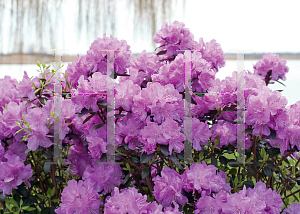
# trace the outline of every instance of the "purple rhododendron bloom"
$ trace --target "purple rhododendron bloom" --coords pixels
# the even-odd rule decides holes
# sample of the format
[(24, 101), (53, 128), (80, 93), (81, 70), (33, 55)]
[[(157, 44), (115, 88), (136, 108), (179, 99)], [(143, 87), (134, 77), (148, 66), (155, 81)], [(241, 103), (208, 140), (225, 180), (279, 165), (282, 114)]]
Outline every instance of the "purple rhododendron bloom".
[(175, 21), (170, 25), (169, 26), (167, 22), (163, 22), (161, 29), (156, 32), (156, 33), (153, 37), (154, 42), (164, 46), (156, 50), (159, 52), (165, 49), (167, 50), (166, 55), (169, 56), (176, 55), (180, 53), (183, 53), (185, 51), (178, 51), (176, 50), (185, 49), (193, 49), (195, 44), (194, 40), (194, 36), (190, 31), (188, 28), (185, 28), (185, 24), (182, 22)]
[(53, 144), (51, 140), (47, 137), (51, 137), (51, 135), (47, 135), (48, 132), (49, 134), (49, 130), (45, 125), (41, 125), (37, 127), (36, 126), (33, 130), (32, 128), (32, 134), (29, 134), (29, 136), (27, 140), (28, 142), (27, 146), (29, 147), (27, 148), (33, 151), (37, 150), (38, 146), (45, 147), (45, 148), (49, 147)]
[(31, 80), (28, 76), (26, 71), (24, 71), (23, 80), (18, 84), (17, 88), (19, 92), (20, 97), (28, 97), (29, 100), (33, 100), (35, 97), (33, 86), (31, 84)]
[(111, 197), (108, 196), (105, 202), (104, 209), (104, 214), (122, 214), (133, 213), (131, 214), (147, 213), (147, 208), (150, 204), (146, 202), (148, 196), (144, 195), (144, 196), (140, 193), (138, 193), (138, 190), (134, 188), (124, 189), (119, 190), (117, 187), (115, 187)]
[[(188, 130), (184, 130), (184, 133), (186, 133), (187, 139), (188, 141), (193, 143), (193, 147), (196, 151), (200, 151), (201, 150), (201, 146), (205, 146), (208, 140), (211, 136), (212, 134), (207, 123), (208, 121), (205, 122), (205, 123), (196, 118), (192, 118), (192, 130), (186, 129)], [(192, 139), (189, 138), (192, 137)]]
[(113, 191), (114, 187), (116, 187), (123, 183), (122, 177), (124, 177), (122, 170), (122, 169), (119, 164), (101, 164), (101, 163), (94, 167), (88, 166), (85, 170), (83, 174), (82, 179), (87, 183), (91, 184), (91, 186), (98, 192), (102, 192), (100, 191), (104, 190), (103, 194), (106, 194)]
[(290, 207), (283, 210), (283, 214), (296, 214), (300, 213), (300, 204), (298, 203), (294, 203), (293, 201), (290, 205)]
[(120, 83), (115, 86), (116, 92), (115, 99), (116, 97), (116, 103), (115, 107), (116, 109), (120, 107), (121, 107), (126, 111), (131, 111), (131, 110), (133, 103), (133, 96), (139, 94), (139, 93), (141, 90), (141, 88), (131, 80), (127, 80), (124, 82)]
[(154, 191), (153, 193), (155, 197), (155, 199), (165, 207), (170, 207), (172, 202), (175, 200), (178, 203), (182, 205), (188, 203), (188, 199), (187, 197), (182, 195), (181, 193), (183, 186), (181, 175), (179, 174), (174, 170), (169, 168), (170, 167), (165, 167), (161, 172), (162, 177), (158, 176), (157, 175), (154, 179), (153, 177), (154, 185)]
[(86, 60), (89, 61), (93, 62), (93, 68), (91, 68), (91, 72), (93, 73), (97, 71), (105, 75), (107, 74), (107, 54), (109, 54), (105, 50), (115, 50), (114, 52), (115, 72), (119, 74), (123, 74), (126, 73), (126, 69), (131, 66), (130, 65), (130, 60), (131, 54), (130, 47), (125, 40), (119, 40), (111, 35), (110, 38), (105, 36), (107, 35), (103, 33), (103, 38), (99, 38), (94, 41), (91, 45), (88, 51), (87, 50)]
[(213, 134), (212, 135), (212, 140), (214, 140), (218, 134), (220, 136), (218, 145), (220, 148), (224, 145), (232, 144), (236, 143), (237, 136), (236, 135), (236, 125), (229, 122), (227, 122), (223, 120), (219, 120), (217, 124), (213, 124), (211, 130)]
[(287, 60), (280, 60), (278, 55), (270, 53), (267, 53), (263, 55), (263, 59), (258, 61), (253, 67), (254, 71), (254, 73), (260, 75), (261, 75), (264, 79), (270, 69), (272, 71), (271, 78), (271, 79), (275, 81), (279, 79), (280, 78), (284, 81), (286, 80), (286, 76), (285, 75), (289, 70), (289, 69), (286, 65)]
[(222, 190), (229, 191), (227, 192), (231, 191), (230, 183), (229, 185), (228, 185), (225, 180), (226, 180), (226, 174), (218, 173), (216, 176), (216, 167), (212, 165), (207, 165), (203, 160), (202, 163), (196, 163), (191, 165), (190, 169), (186, 168), (186, 169), (182, 175), (183, 183), (183, 189), (188, 192), (193, 191), (194, 194), (197, 190), (199, 194), (203, 192), (201, 191), (205, 191), (206, 192), (202, 195), (208, 194), (207, 195), (211, 194), (211, 192), (218, 192)]
[(266, 207), (264, 210), (267, 212), (265, 213), (275, 214), (280, 213), (282, 204), (283, 204), (281, 197), (281, 195), (276, 192), (276, 190), (271, 191), (273, 190), (271, 188), (267, 189), (266, 188), (266, 184), (260, 181), (258, 181), (255, 185), (254, 189), (248, 188), (247, 191), (247, 196), (253, 196), (255, 191), (257, 194), (257, 196), (260, 200), (265, 202), (266, 203)]
[(258, 197), (258, 194), (256, 194), (251, 197), (247, 197), (246, 192), (246, 187), (244, 184), (244, 188), (239, 193), (235, 193), (230, 195), (228, 193), (227, 198), (227, 203), (224, 203), (222, 207), (222, 212), (225, 214), (237, 214), (242, 213), (257, 214), (261, 214), (265, 213), (264, 210), (266, 206), (265, 202), (260, 200)]
[(75, 214), (100, 214), (99, 209), (102, 204), (103, 206), (103, 202), (102, 202), (98, 199), (100, 196), (92, 187), (88, 185), (83, 181), (81, 179), (77, 184), (76, 180), (72, 179), (73, 180), (68, 181), (68, 186), (65, 187), (61, 194), (62, 195), (61, 199), (62, 203), (59, 205), (60, 207), (54, 211), (58, 214), (74, 213)]
[(31, 168), (31, 165), (29, 164), (25, 166), (23, 160), (18, 156), (14, 154), (5, 153), (4, 158), (6, 158), (6, 162), (0, 162), (0, 192), (3, 192), (3, 195), (10, 195), (12, 192), (12, 188), (17, 189), (19, 185), (21, 185), (24, 179), (26, 185), (31, 188), (31, 184), (27, 180), (32, 177), (33, 172)]

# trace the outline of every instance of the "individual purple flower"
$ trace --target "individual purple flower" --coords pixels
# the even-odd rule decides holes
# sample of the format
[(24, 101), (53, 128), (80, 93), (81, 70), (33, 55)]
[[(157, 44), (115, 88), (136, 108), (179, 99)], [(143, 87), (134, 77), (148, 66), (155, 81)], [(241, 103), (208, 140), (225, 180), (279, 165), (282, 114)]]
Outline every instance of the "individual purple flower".
[(147, 210), (143, 213), (148, 214), (164, 214), (166, 213), (162, 211), (163, 207), (163, 206), (159, 204), (159, 205), (155, 202), (157, 201), (152, 201), (154, 202), (148, 203), (148, 204), (145, 209)]
[(211, 139), (214, 141), (218, 134), (220, 136), (219, 139), (219, 143), (217, 144), (220, 148), (225, 145), (232, 144), (236, 143), (236, 138), (237, 140), (236, 133), (236, 125), (225, 121), (223, 120), (219, 120), (217, 124), (213, 124), (211, 129), (212, 133)]
[(162, 64), (160, 62), (156, 62), (158, 61), (158, 56), (155, 54), (147, 54), (145, 49), (139, 55), (132, 59), (131, 64), (131, 68), (134, 69), (138, 70), (138, 72), (143, 72), (145, 78), (151, 78), (151, 75), (158, 72), (158, 70)]
[(132, 117), (131, 114), (127, 115), (126, 119), (121, 119), (121, 121), (119, 120), (116, 127), (116, 141), (118, 145), (116, 146), (122, 146), (124, 141), (126, 145), (127, 143), (130, 150), (135, 150), (137, 146), (142, 147), (143, 145), (140, 141), (138, 144), (136, 140), (139, 138), (140, 134), (140, 130), (144, 127), (144, 123), (141, 121), (137, 119)]
[(172, 204), (173, 202), (174, 208), (170, 207), (166, 207), (164, 210), (164, 214), (181, 214), (184, 212), (180, 212), (179, 209), (179, 205), (173, 201)]
[(31, 188), (31, 184), (27, 180), (32, 177), (33, 172), (31, 168), (31, 165), (29, 164), (25, 166), (23, 160), (18, 156), (14, 154), (11, 154), (7, 153), (3, 156), (8, 160), (5, 162), (0, 162), (0, 192), (3, 192), (3, 195), (9, 195), (12, 193), (12, 189), (17, 189), (19, 185), (21, 185), (24, 179), (26, 185)]
[(1, 90), (0, 97), (0, 112), (3, 112), (3, 108), (5, 107), (5, 104), (9, 104), (10, 102), (14, 102), (19, 103), (20, 99), (19, 92), (17, 88), (18, 84), (18, 81), (15, 79), (11, 79), (11, 77), (9, 76), (5, 76), (5, 77), (0, 79), (0, 92)]
[(147, 153), (147, 154), (151, 154), (156, 151), (156, 145), (157, 143), (165, 145), (167, 142), (167, 140), (163, 137), (161, 127), (157, 125), (158, 124), (154, 122), (150, 122), (150, 117), (147, 121), (147, 126), (144, 127), (140, 132), (140, 136), (139, 138), (141, 142), (145, 145), (143, 151)]
[(132, 80), (127, 80), (124, 82), (120, 83), (115, 86), (116, 92), (115, 99), (116, 97), (116, 103), (115, 107), (116, 109), (120, 107), (121, 107), (126, 111), (131, 111), (131, 110), (133, 103), (133, 96), (139, 94), (139, 93), (141, 90), (140, 86), (136, 84), (134, 84)]
[(154, 179), (153, 177), (154, 185), (154, 191), (153, 193), (155, 197), (155, 199), (165, 207), (170, 207), (172, 202), (175, 200), (175, 201), (181, 205), (188, 203), (188, 198), (182, 195), (181, 193), (183, 186), (181, 175), (179, 174), (174, 170), (169, 168), (170, 167), (165, 167), (161, 172), (162, 177), (158, 176), (157, 175)]
[(84, 172), (87, 167), (93, 164), (93, 160), (88, 152), (88, 151), (87, 147), (83, 146), (82, 143), (78, 143), (79, 140), (77, 140), (75, 144), (70, 147), (70, 153), (67, 158), (68, 158), (66, 161), (67, 164), (70, 164), (70, 168), (69, 172), (74, 175), (80, 176), (81, 178)]
[(64, 80), (67, 81), (68, 81), (71, 87), (72, 81), (73, 83), (72, 88), (74, 88), (78, 86), (78, 81), (81, 75), (83, 75), (86, 80), (87, 80), (89, 71), (94, 68), (94, 66), (93, 62), (91, 62), (87, 61), (86, 56), (87, 55), (81, 56), (77, 55), (77, 59), (74, 61), (68, 64), (67, 68), (65, 72), (66, 74), (67, 72), (67, 79)]
[(97, 159), (101, 159), (102, 155), (102, 154), (107, 152), (106, 145), (107, 143), (101, 138), (93, 136), (89, 136), (85, 139), (89, 142), (88, 147), (88, 149), (90, 152), (92, 158)]
[(60, 204), (58, 209), (55, 210), (55, 213), (60, 214), (72, 213), (77, 214), (87, 214), (91, 213), (95, 214), (99, 214), (100, 207), (104, 203), (98, 199), (100, 196), (91, 186), (87, 185), (84, 181), (80, 180), (79, 180), (77, 184), (76, 180), (72, 179), (73, 180), (68, 181), (68, 186), (65, 187), (61, 194), (62, 195), (61, 199), (62, 203)]
[(33, 100), (35, 97), (33, 86), (31, 84), (31, 80), (28, 76), (26, 71), (24, 71), (23, 80), (18, 84), (17, 88), (19, 92), (19, 96), (22, 97), (28, 97), (29, 100)]
[(296, 203), (292, 202), (289, 207), (290, 208), (287, 208), (283, 210), (283, 214), (296, 214), (300, 213), (300, 204), (298, 203)]
[(260, 75), (263, 77), (261, 78), (265, 78), (267, 74), (270, 70), (272, 71), (271, 75), (271, 79), (275, 81), (279, 79), (280, 78), (284, 81), (286, 80), (286, 76), (285, 75), (289, 70), (289, 69), (286, 65), (286, 60), (280, 60), (278, 55), (270, 53), (267, 53), (263, 55), (263, 59), (258, 61), (253, 67), (254, 71), (255, 74)]
[(147, 209), (149, 205), (150, 204), (146, 202), (148, 196), (144, 195), (144, 196), (140, 193), (138, 193), (138, 190), (134, 188), (123, 189), (119, 190), (116, 186), (110, 197), (109, 195), (107, 198), (105, 202), (104, 209), (104, 214), (124, 214), (131, 213), (136, 214), (143, 213), (147, 213)]
[(90, 183), (97, 192), (102, 192), (103, 189), (104, 191), (103, 193), (104, 195), (113, 191), (114, 187), (116, 187), (123, 183), (122, 177), (124, 177), (122, 170), (122, 169), (119, 164), (103, 164), (99, 163), (98, 165), (94, 167), (90, 166), (87, 167), (84, 172), (82, 178), (85, 182)]
[(184, 144), (182, 143), (184, 140), (184, 134), (180, 133), (181, 129), (177, 122), (170, 118), (168, 118), (162, 123), (161, 127), (162, 129), (162, 133), (163, 137), (167, 140), (166, 144), (162, 143), (160, 144), (168, 145), (169, 143), (169, 155), (173, 154), (172, 153), (172, 150), (174, 150), (178, 153), (180, 153), (184, 148)]
[(185, 136), (187, 137), (187, 140), (193, 144), (193, 148), (197, 151), (199, 151), (201, 150), (201, 146), (205, 146), (208, 140), (211, 136), (212, 134), (207, 123), (207, 120), (205, 123), (196, 118), (192, 118), (192, 130), (188, 129), (186, 130), (184, 129)]
[(196, 206), (196, 210), (193, 212), (196, 214), (218, 214), (220, 213), (222, 209), (217, 202), (217, 199), (213, 197), (205, 195), (204, 195), (197, 201)]
[(44, 125), (40, 125), (40, 126), (34, 128), (34, 130), (32, 127), (32, 132), (29, 136), (27, 140), (28, 142), (27, 146), (29, 147), (27, 148), (33, 151), (37, 150), (38, 146), (44, 147), (46, 148), (50, 147), (53, 143), (48, 137), (53, 137), (50, 135), (46, 135), (49, 133), (49, 129)]
[(3, 133), (5, 138), (9, 138), (13, 135), (15, 135), (15, 132), (21, 128), (15, 123), (22, 119), (22, 114), (25, 113), (25, 109), (19, 104), (18, 104), (15, 102), (11, 102), (7, 105), (7, 109), (5, 109), (3, 110), (3, 114), (0, 116), (2, 117), (0, 123), (2, 123), (4, 127), (4, 131), (1, 132)]
[(22, 160), (25, 160), (27, 156), (27, 153), (24, 152), (27, 150), (27, 147), (24, 142), (16, 141), (14, 137), (14, 142), (10, 145), (9, 146), (10, 150), (8, 151), (10, 151), (14, 154), (18, 155)]

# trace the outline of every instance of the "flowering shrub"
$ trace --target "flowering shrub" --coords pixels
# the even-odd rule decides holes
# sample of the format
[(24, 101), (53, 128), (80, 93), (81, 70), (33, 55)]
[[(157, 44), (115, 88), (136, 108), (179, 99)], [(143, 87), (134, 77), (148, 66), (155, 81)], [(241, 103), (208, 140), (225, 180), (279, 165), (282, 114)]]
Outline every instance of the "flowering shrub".
[[(110, 37), (99, 38), (92, 43), (87, 53), (68, 65), (62, 84), (62, 107), (60, 116), (55, 112), (54, 85), (58, 72), (43, 64), (37, 63), (40, 69), (39, 77), (29, 78), (26, 71), (20, 83), (7, 76), (0, 80), (0, 159), (0, 185), (2, 213), (103, 213), (144, 214), (214, 213), (218, 214), (249, 213), (299, 213), (298, 198), (295, 189), (299, 182), (298, 154), (300, 146), (300, 101), (293, 105), (287, 106), (287, 100), (280, 92), (271, 90), (266, 86), (280, 79), (286, 80), (285, 73), (289, 72), (285, 61), (279, 60), (279, 56), (268, 53), (253, 67), (255, 73), (245, 72), (244, 96), (245, 100), (245, 124), (244, 135), (245, 163), (238, 163), (236, 153), (238, 144), (236, 135), (238, 108), (237, 91), (241, 83), (241, 77), (235, 72), (224, 80), (215, 79), (215, 75), (225, 64), (225, 56), (220, 45), (214, 40), (205, 43), (201, 37), (197, 43), (193, 35), (183, 23), (176, 21), (170, 25), (165, 22), (153, 38), (159, 46), (156, 54), (147, 54), (145, 50), (132, 60), (130, 48), (125, 41)], [(108, 163), (108, 114), (112, 110), (114, 115), (115, 164)], [(191, 61), (191, 89), (187, 90), (185, 75), (186, 49), (193, 50)], [(114, 56), (115, 60), (113, 75), (107, 78), (108, 58), (108, 49), (115, 50)], [(114, 85), (115, 106), (108, 105), (107, 90)], [(185, 127), (186, 114), (184, 107), (190, 103), (191, 129)], [(193, 163), (187, 161), (185, 147), (187, 142), (191, 143)], [(61, 160), (57, 161), (56, 156), (55, 138), (61, 140)], [(62, 128), (56, 131), (55, 124), (58, 120)], [(112, 81), (119, 76), (119, 84)], [(187, 95), (192, 95), (188, 104)]]

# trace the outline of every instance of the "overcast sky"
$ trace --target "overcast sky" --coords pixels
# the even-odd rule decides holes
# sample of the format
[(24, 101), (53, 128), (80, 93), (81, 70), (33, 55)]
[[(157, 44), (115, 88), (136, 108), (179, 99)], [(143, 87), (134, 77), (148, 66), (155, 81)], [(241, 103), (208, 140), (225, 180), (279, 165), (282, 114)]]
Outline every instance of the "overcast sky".
[[(173, 19), (171, 23), (176, 20), (185, 23), (185, 27), (190, 29), (193, 34), (196, 41), (202, 36), (205, 42), (215, 39), (220, 44), (224, 52), (229, 53), (233, 53), (240, 49), (246, 52), (256, 52), (260, 53), (265, 52), (300, 52), (300, 32), (299, 28), (300, 14), (299, 10), (300, 6), (300, 0), (289, 1), (267, 0), (253, 0), (249, 1), (243, 0), (186, 0), (185, 16), (183, 12), (183, 0), (178, 0), (178, 4), (173, 6)], [(78, 4), (71, 0), (67, 0), (62, 4), (63, 18), (59, 23), (58, 32), (58, 49), (71, 50), (64, 53), (77, 54), (85, 54), (91, 44), (96, 38), (86, 41), (86, 35), (82, 34), (81, 39), (77, 42), (76, 35)], [(139, 53), (144, 50), (149, 53), (154, 51), (151, 44), (154, 35), (142, 36), (138, 35), (136, 40), (134, 37), (133, 22), (133, 5), (130, 11), (127, 8), (126, 0), (118, 0), (116, 14), (116, 34), (113, 36), (127, 41), (131, 48), (132, 53)], [(9, 26), (8, 21), (7, 24), (1, 27), (4, 32), (8, 32)], [(159, 17), (157, 30), (161, 29), (162, 21)], [(34, 44), (30, 35), (27, 42), (34, 46)], [(4, 33), (4, 41), (12, 36)], [(112, 32), (108, 28), (105, 35), (109, 36)], [(6, 9), (6, 19), (10, 17)], [(102, 32), (98, 37), (104, 37)], [(55, 47), (47, 47), (47, 49), (51, 49)], [(87, 29), (84, 25), (82, 29)], [(4, 45), (4, 53), (6, 48)]]
[[(178, 0), (178, 4), (174, 6), (173, 11), (174, 17), (172, 22), (176, 20), (184, 22), (186, 27), (194, 34), (194, 38), (197, 42), (201, 36), (205, 42), (215, 39), (221, 46), (224, 52), (234, 52), (237, 50), (244, 50), (248, 52), (300, 52), (300, 32), (299, 28), (300, 14), (299, 10), (300, 4), (300, 0), (289, 1), (261, 0), (242, 1), (240, 0), (216, 0), (212, 1), (204, 0), (187, 0), (185, 13), (184, 17), (182, 6), (182, 0)], [(115, 36), (119, 39), (125, 39), (131, 47), (132, 53), (138, 53), (145, 49), (148, 53), (153, 51), (150, 41), (154, 35), (149, 35), (149, 38), (134, 40), (133, 29), (133, 6), (131, 12), (127, 9), (125, 0), (119, 0), (117, 14), (117, 31)], [(72, 5), (72, 0), (69, 0), (69, 6), (64, 8), (65, 20), (65, 35), (75, 32), (74, 24), (74, 18), (75, 14), (71, 15), (71, 13), (78, 10), (70, 10), (73, 6), (77, 8), (77, 5)], [(65, 36), (65, 48), (72, 48), (85, 54), (90, 44), (78, 44), (73, 36)], [(161, 26), (162, 20), (158, 20), (158, 26)], [(107, 29), (107, 37), (111, 32)], [(79, 45), (75, 48), (74, 43)]]

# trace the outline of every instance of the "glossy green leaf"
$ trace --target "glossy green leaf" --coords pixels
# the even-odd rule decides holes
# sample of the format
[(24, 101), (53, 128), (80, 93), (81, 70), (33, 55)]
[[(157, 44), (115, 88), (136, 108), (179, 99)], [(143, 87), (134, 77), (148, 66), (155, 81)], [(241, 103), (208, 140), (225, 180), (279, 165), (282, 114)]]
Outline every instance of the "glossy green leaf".
[(148, 176), (150, 172), (149, 168), (145, 168), (145, 170), (144, 168), (141, 174), (142, 179), (144, 179)]
[(141, 164), (142, 163), (146, 163), (152, 159), (155, 153), (150, 154), (144, 153), (142, 153), (140, 157)]

